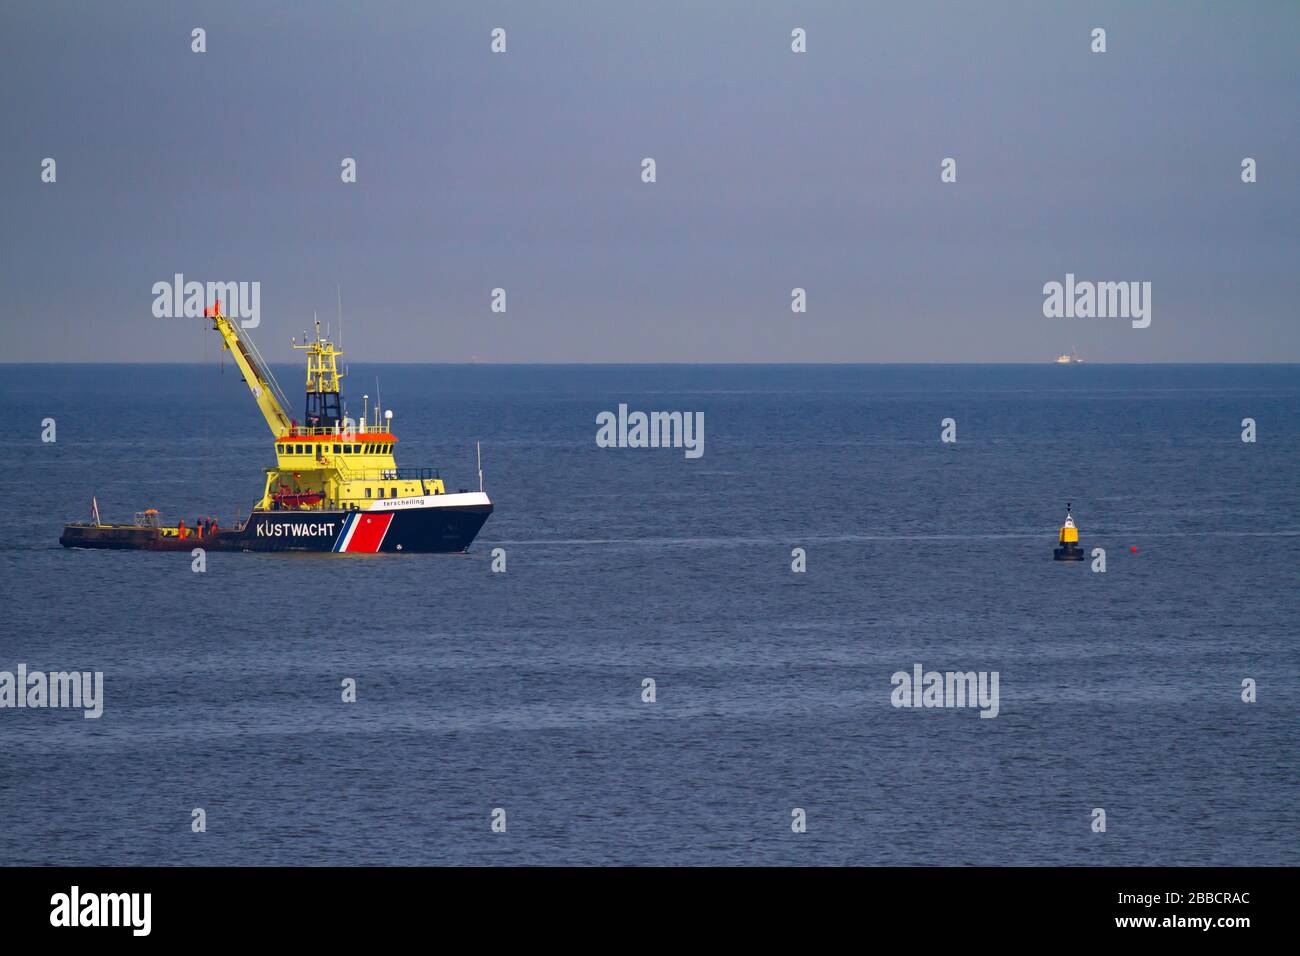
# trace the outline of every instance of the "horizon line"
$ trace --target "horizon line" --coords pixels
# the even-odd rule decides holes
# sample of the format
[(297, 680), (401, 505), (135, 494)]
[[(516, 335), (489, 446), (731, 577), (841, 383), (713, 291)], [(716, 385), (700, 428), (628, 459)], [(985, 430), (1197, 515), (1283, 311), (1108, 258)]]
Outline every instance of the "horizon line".
[[(632, 362), (612, 361), (573, 362), (551, 361), (541, 362), (433, 361), (362, 360), (358, 363), (366, 365), (472, 367), (708, 367), (724, 366), (745, 367), (892, 367), (905, 366), (928, 367), (938, 366), (953, 367), (1040, 367), (1064, 365), (1083, 365), (1096, 367), (1207, 366), (1221, 367), (1248, 366), (1300, 366), (1300, 360), (1274, 361), (1089, 361), (1074, 363), (1060, 363), (1052, 360), (963, 362), (931, 361), (689, 361)], [(216, 364), (216, 360), (192, 361), (25, 360), (21, 361), (0, 361), (0, 367), (67, 365), (96, 366), (204, 366)], [(298, 368), (301, 363), (286, 360), (267, 363)]]

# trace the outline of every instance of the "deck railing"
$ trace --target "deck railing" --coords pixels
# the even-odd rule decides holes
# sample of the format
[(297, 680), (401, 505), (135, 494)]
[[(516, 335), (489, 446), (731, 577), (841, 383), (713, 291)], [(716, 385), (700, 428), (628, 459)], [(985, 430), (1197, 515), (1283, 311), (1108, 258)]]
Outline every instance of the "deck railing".
[(341, 468), (340, 471), (346, 480), (351, 481), (425, 480), (440, 479), (439, 469), (430, 468), (404, 468), (377, 470), (352, 470)]
[(362, 423), (358, 423), (350, 428), (339, 425), (331, 427), (316, 427), (296, 426), (289, 429), (284, 438), (299, 437), (342, 436), (376, 434), (392, 435), (392, 431), (387, 426), (381, 427), (367, 427)]

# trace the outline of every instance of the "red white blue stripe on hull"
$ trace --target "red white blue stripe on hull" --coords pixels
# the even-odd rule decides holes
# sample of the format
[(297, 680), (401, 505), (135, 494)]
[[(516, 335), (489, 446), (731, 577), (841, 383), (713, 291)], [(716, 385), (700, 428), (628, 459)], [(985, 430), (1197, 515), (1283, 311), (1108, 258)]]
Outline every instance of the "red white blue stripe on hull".
[(394, 517), (394, 513), (380, 514), (373, 514), (369, 512), (352, 512), (345, 520), (343, 528), (332, 550), (336, 552), (351, 553), (377, 553), (380, 549)]

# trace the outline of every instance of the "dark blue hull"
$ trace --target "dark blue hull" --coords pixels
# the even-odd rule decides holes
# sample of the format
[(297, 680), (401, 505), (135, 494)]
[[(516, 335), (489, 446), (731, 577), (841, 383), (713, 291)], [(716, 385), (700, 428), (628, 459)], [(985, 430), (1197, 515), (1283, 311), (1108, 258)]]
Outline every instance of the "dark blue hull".
[[(467, 495), (472, 501), (428, 507), (399, 507), (375, 511), (316, 511), (312, 510), (254, 511), (241, 529), (219, 530), (202, 538), (190, 530), (184, 539), (155, 528), (127, 526), (68, 525), (59, 540), (64, 547), (133, 550), (189, 551), (195, 548), (220, 551), (355, 553), (453, 553), (466, 551), (494, 509), (484, 495)], [(441, 501), (463, 497), (458, 495), (434, 498)]]

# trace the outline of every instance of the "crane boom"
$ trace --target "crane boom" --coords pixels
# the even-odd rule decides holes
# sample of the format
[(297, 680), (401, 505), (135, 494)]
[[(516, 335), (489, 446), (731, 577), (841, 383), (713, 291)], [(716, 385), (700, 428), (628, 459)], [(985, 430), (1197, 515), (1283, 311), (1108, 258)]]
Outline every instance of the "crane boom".
[(220, 313), (220, 302), (207, 313), (213, 321), (213, 328), (221, 334), (224, 348), (230, 351), (271, 431), (277, 439), (290, 434), (292, 423), (276, 396), (278, 390), (270, 373), (265, 367), (250, 340), (246, 343), (237, 326)]

